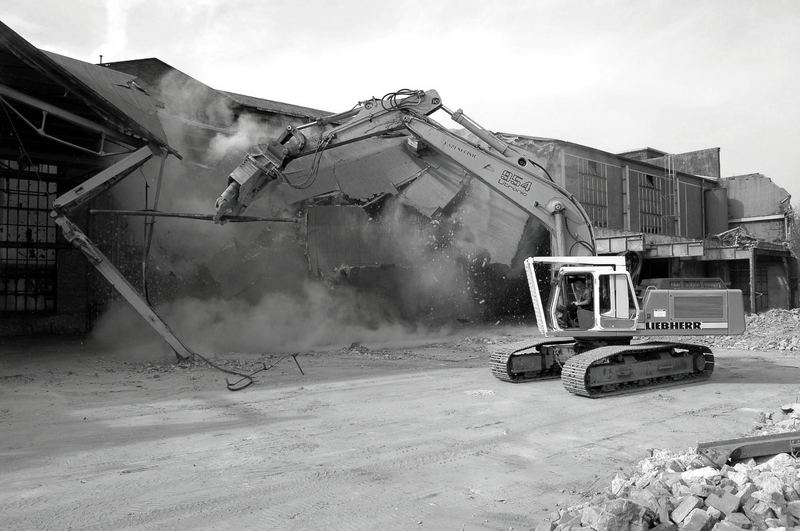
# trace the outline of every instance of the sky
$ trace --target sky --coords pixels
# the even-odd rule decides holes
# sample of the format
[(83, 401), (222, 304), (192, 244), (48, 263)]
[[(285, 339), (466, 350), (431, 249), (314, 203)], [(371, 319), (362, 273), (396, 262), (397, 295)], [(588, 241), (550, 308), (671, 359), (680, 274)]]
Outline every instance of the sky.
[(505, 0), (397, 0), (390, 2), (358, 0), (195, 0), (191, 2), (166, 0), (0, 0), (0, 19), (36, 47), (93, 63), (107, 62), (156, 57), (213, 88), (335, 112), (349, 109), (358, 101), (404, 88), (438, 90), (446, 107), (459, 109), (489, 130), (567, 140), (615, 153), (648, 146), (674, 154), (719, 146), (723, 176), (762, 173), (793, 195), (792, 204), (800, 203), (800, 171), (795, 161), (800, 133), (800, 0)]

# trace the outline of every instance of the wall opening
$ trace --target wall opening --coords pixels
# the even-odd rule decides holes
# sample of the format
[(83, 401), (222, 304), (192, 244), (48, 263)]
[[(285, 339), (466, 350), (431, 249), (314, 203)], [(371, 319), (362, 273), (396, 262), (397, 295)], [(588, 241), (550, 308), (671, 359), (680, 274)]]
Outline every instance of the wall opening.
[(57, 194), (57, 183), (46, 178), (55, 176), (58, 172), (58, 166), (47, 164), (23, 165), (11, 160), (0, 160), (0, 312), (51, 312), (56, 310), (57, 292), (57, 228), (50, 215), (50, 207)]

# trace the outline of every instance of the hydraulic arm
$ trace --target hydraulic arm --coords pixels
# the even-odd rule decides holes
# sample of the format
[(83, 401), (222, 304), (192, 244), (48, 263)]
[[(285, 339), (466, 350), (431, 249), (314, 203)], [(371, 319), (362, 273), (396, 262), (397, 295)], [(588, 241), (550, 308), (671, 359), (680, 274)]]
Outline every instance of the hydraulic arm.
[[(228, 186), (216, 203), (218, 219), (227, 214), (239, 214), (274, 180), (288, 181), (283, 172), (292, 161), (304, 157), (314, 157), (310, 167), (311, 178), (318, 169), (322, 153), (365, 139), (401, 132), (452, 160), (468, 175), (479, 180), (545, 224), (552, 233), (555, 252), (562, 255), (594, 255), (594, 239), (591, 221), (582, 206), (569, 192), (550, 177), (545, 168), (537, 163), (531, 153), (505, 142), (467, 117), (461, 110), (453, 112), (443, 106), (437, 91), (406, 91), (379, 99), (371, 99), (361, 103), (353, 110), (296, 128), (290, 127), (277, 139), (251, 152), (229, 177)], [(472, 142), (448, 130), (428, 116), (438, 110), (446, 112), (456, 122), (475, 135), (480, 140)], [(346, 120), (339, 125), (336, 120)]]

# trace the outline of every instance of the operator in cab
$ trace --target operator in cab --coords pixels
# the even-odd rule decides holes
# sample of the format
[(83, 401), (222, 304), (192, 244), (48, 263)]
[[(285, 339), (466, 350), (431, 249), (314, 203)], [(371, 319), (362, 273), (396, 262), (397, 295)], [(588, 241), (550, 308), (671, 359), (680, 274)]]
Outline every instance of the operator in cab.
[(579, 278), (572, 283), (571, 287), (575, 301), (570, 302), (567, 307), (567, 317), (571, 327), (579, 327), (578, 309), (582, 309), (590, 312), (593, 311), (593, 296), (592, 279), (588, 274), (585, 278)]

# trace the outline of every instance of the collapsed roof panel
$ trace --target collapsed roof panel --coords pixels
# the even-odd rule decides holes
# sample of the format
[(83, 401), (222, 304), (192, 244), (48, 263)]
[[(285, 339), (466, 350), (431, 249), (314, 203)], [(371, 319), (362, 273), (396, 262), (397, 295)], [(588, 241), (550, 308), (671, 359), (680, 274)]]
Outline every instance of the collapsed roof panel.
[(455, 216), (461, 227), (456, 244), (466, 255), (474, 258), (481, 253), (488, 253), (486, 258), (490, 262), (510, 265), (517, 252), (529, 215), (504, 197), (481, 182), (472, 181), (465, 199), (460, 203)]
[[(68, 111), (97, 121), (100, 125), (110, 127), (124, 135), (149, 141), (169, 148), (163, 131), (154, 116), (152, 103), (137, 107), (146, 100), (123, 92), (136, 89), (125, 87), (115, 87), (112, 79), (122, 81), (121, 79), (107, 77), (101, 67), (43, 52), (26, 41), (7, 26), (0, 22), (0, 47), (4, 54), (4, 67), (0, 72), (0, 84), (21, 90), (27, 95), (38, 98), (58, 107), (68, 107)], [(58, 87), (58, 92), (46, 89)], [(13, 70), (5, 65), (13, 66)], [(22, 72), (26, 75), (17, 75)]]
[(43, 52), (49, 57), (81, 81), (104, 99), (113, 105), (164, 143), (166, 143), (166, 136), (156, 113), (157, 109), (155, 102), (144, 88), (137, 84), (133, 76), (49, 52)]
[(285, 173), (292, 186), (283, 185), (281, 191), (288, 202), (292, 203), (299, 202), (334, 192), (340, 192), (350, 199), (360, 203), (366, 202), (382, 194), (396, 194), (402, 186), (419, 176), (425, 166), (410, 154), (406, 145), (406, 137), (368, 139), (358, 143), (348, 145), (346, 152), (335, 149), (327, 150), (321, 153), (319, 161), (319, 169), (315, 173), (311, 171), (315, 155), (310, 155), (296, 160)]

